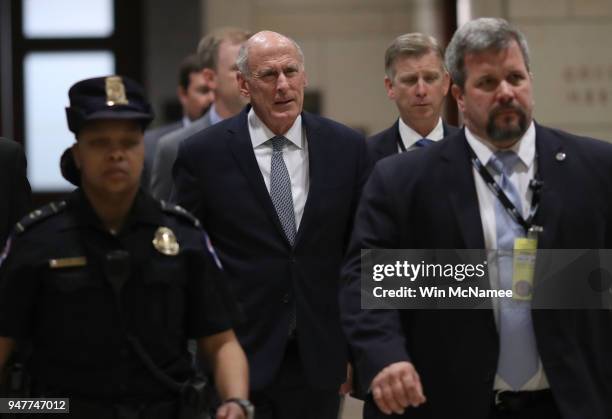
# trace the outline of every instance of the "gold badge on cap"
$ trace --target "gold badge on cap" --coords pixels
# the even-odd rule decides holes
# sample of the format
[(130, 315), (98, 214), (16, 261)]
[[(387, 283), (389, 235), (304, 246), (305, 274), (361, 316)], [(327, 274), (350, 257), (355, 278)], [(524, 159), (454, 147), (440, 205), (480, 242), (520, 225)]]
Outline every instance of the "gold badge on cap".
[(179, 254), (179, 244), (172, 230), (166, 227), (160, 227), (156, 230), (154, 238), (152, 242), (155, 248), (161, 253), (165, 255), (172, 256)]
[(128, 101), (126, 95), (125, 87), (122, 80), (120, 76), (110, 76), (105, 79), (106, 101), (107, 106), (122, 105), (127, 105)]

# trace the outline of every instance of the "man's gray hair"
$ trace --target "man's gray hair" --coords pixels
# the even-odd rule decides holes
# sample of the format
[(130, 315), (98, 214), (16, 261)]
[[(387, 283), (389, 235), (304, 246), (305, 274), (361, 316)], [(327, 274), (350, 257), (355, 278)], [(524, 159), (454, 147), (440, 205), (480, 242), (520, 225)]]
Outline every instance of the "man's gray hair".
[[(250, 69), (248, 63), (249, 45), (248, 41), (241, 45), (237, 56), (236, 65), (239, 72), (245, 77), (251, 77)], [(294, 46), (297, 52), (303, 69), (305, 65), (305, 60), (303, 52), (301, 48), (297, 42), (291, 38), (284, 35), (281, 35), (290, 41)]]
[(412, 57), (419, 58), (433, 51), (439, 59), (443, 70), (445, 70), (444, 55), (443, 51), (438, 42), (434, 37), (419, 33), (408, 33), (399, 36), (390, 44), (385, 53), (385, 72), (388, 78), (393, 80), (395, 76), (395, 70), (394, 65), (396, 60), (400, 57)]
[(529, 52), (527, 42), (525, 36), (516, 28), (509, 24), (506, 20), (499, 18), (480, 18), (471, 21), (465, 24), (458, 29), (453, 36), (446, 50), (445, 60), (454, 84), (463, 89), (467, 77), (465, 69), (465, 55), (472, 53), (480, 53), (488, 50), (499, 51), (508, 47), (512, 40), (516, 41), (521, 51), (527, 71), (530, 71), (529, 56)]

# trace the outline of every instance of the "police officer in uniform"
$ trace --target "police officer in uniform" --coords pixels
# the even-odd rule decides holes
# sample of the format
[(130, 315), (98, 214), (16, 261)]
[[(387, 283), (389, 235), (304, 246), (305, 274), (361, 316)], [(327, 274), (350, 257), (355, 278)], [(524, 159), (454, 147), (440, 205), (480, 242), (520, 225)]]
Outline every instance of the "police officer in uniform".
[(187, 350), (186, 339), (195, 339), (211, 368), (222, 403), (215, 414), (221, 419), (248, 419), (254, 413), (248, 400), (248, 369), (245, 356), (231, 328), (228, 311), (215, 284), (222, 280), (222, 268), (206, 235), (195, 218), (179, 207), (156, 201), (139, 188), (144, 155), (143, 130), (153, 117), (140, 85), (124, 77), (110, 76), (79, 81), (69, 91), (68, 126), (78, 139), (63, 159), (62, 168), (63, 175), (79, 186), (65, 201), (54, 203), (35, 211), (18, 223), (1, 256), (0, 279), (0, 374), (17, 339), (28, 339), (33, 350), (29, 364), (33, 397), (70, 397), (70, 417), (93, 419), (141, 419), (198, 417), (202, 383), (193, 378), (191, 357)]

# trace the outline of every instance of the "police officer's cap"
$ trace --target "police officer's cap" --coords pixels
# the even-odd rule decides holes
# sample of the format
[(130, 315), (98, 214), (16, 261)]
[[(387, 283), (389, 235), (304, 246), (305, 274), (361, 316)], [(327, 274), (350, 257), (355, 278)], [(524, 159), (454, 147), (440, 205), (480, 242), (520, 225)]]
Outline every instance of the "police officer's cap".
[(109, 119), (127, 119), (141, 121), (143, 130), (153, 118), (152, 108), (145, 96), (143, 88), (136, 82), (126, 77), (114, 75), (105, 77), (92, 78), (79, 81), (70, 88), (69, 93), (70, 106), (66, 110), (69, 129), (76, 134), (81, 130), (85, 123), (92, 120)]

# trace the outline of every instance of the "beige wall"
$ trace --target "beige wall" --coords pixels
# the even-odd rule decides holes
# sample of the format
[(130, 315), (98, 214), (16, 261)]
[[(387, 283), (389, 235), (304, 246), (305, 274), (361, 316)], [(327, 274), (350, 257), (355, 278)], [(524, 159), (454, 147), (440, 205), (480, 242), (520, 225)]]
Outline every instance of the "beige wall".
[[(321, 92), (323, 113), (327, 116), (372, 133), (387, 127), (397, 116), (396, 108), (386, 97), (383, 87), (383, 53), (390, 41), (402, 32), (421, 31), (441, 38), (441, 10), (450, 0), (202, 0), (202, 22), (205, 30), (228, 25), (238, 25), (255, 31), (265, 29), (282, 32), (296, 39), (304, 49), (310, 88)], [(540, 122), (577, 133), (612, 140), (612, 41), (612, 0), (471, 0), (472, 16), (499, 16), (510, 20), (526, 33), (532, 52), (532, 70), (535, 78), (536, 118)]]
[(539, 122), (579, 134), (591, 136), (612, 141), (612, 0), (472, 0), (473, 16), (498, 16), (506, 18), (518, 26), (526, 35), (530, 46), (534, 79), (534, 90), (536, 105), (535, 117)]
[(444, 0), (225, 0), (202, 0), (204, 29), (210, 30), (220, 26), (237, 25), (255, 31), (266, 29), (277, 31), (294, 38), (303, 48), (306, 59), (306, 69), (310, 88), (320, 91), (322, 98), (322, 110), (324, 115), (372, 134), (388, 126), (397, 118), (396, 108), (387, 98), (383, 87), (384, 69), (384, 52), (389, 43), (400, 34), (419, 30), (437, 36), (440, 32), (438, 15)]

